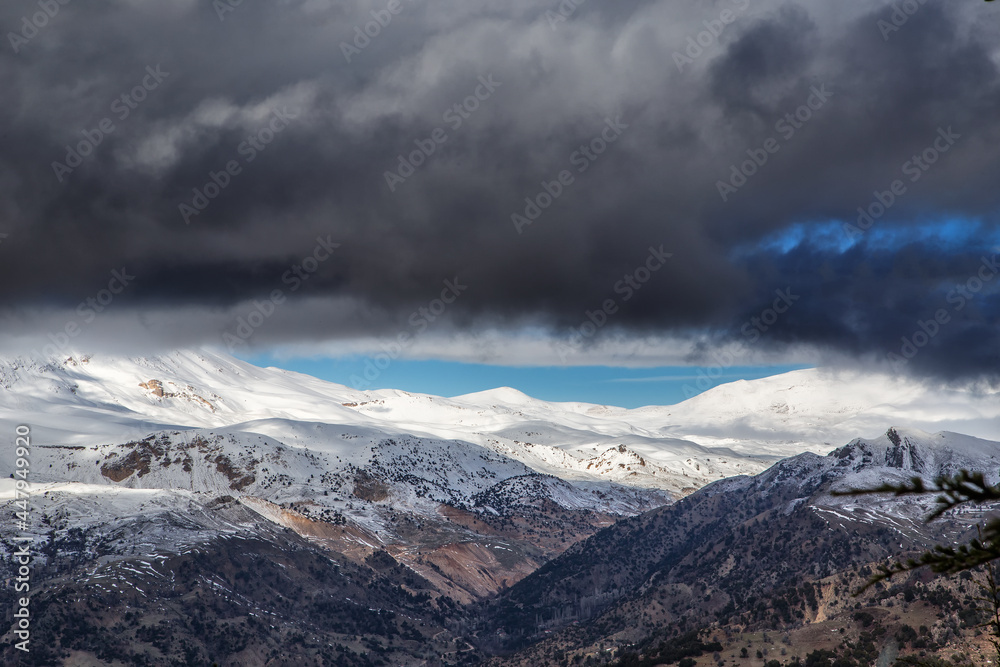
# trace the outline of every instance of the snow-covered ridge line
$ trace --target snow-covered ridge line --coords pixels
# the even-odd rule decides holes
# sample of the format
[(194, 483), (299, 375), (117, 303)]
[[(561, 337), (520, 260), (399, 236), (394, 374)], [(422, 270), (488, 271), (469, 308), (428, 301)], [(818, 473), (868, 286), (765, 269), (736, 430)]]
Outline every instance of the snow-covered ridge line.
[(608, 481), (684, 494), (720, 478), (759, 472), (780, 458), (806, 451), (824, 453), (860, 434), (882, 433), (893, 423), (929, 430), (948, 429), (982, 436), (1000, 432), (1000, 402), (995, 394), (956, 389), (931, 388), (905, 379), (812, 369), (723, 385), (678, 405), (627, 409), (581, 403), (550, 403), (506, 387), (447, 399), (393, 390), (362, 391), (275, 368), (259, 368), (220, 353), (203, 350), (186, 350), (150, 358), (75, 355), (64, 359), (0, 359), (0, 424), (33, 423), (36, 441), (53, 446), (89, 446), (124, 443), (158, 431), (210, 429), (262, 435), (290, 445), (300, 437), (297, 424), (343, 425), (378, 437), (409, 436), (430, 440), (466, 442), (520, 462), (532, 470), (570, 481)]

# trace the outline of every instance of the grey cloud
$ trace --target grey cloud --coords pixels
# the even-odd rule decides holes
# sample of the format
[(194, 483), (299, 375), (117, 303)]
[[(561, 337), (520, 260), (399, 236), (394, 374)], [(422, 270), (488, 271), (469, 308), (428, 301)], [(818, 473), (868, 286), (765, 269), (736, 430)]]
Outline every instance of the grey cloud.
[[(882, 4), (838, 14), (819, 2), (754, 2), (681, 72), (672, 56), (734, 2), (706, 2), (680, 7), (671, 2), (587, 3), (553, 30), (545, 16), (558, 2), (402, 2), (402, 9), (348, 64), (341, 48), (386, 2), (314, 2), (244, 3), (220, 20), (208, 3), (141, 3), (110, 1), (68, 5), (19, 50), (0, 49), (1, 106), (0, 215), (0, 299), (9, 322), (33, 308), (69, 308), (101, 287), (112, 267), (129, 266), (138, 276), (121, 309), (232, 309), (283, 285), (281, 275), (310, 251), (318, 235), (329, 235), (343, 246), (292, 299), (310, 299), (316, 318), (274, 323), (267, 341), (287, 342), (390, 333), (445, 280), (458, 274), (472, 287), (448, 318), (459, 329), (535, 324), (562, 336), (643, 261), (649, 246), (662, 244), (675, 255), (619, 312), (607, 332), (638, 336), (710, 331), (721, 340), (741, 340), (740, 328), (776, 288), (794, 285), (810, 298), (764, 338), (764, 345), (802, 344), (860, 355), (886, 352), (996, 240), (1000, 85), (995, 34), (974, 25), (1000, 18), (986, 3), (926, 4), (886, 41), (876, 24), (892, 10)], [(847, 220), (899, 175), (903, 163), (934, 140), (938, 127), (953, 127), (963, 138), (878, 221), (878, 229), (898, 233), (889, 251), (863, 242), (848, 252), (816, 239), (789, 252), (760, 242), (795, 225)], [(995, 365), (997, 303), (989, 290), (913, 361), (916, 369), (933, 374), (972, 374)], [(977, 220), (984, 244), (941, 248), (906, 237), (916, 226), (943, 219)], [(716, 185), (770, 137), (780, 138), (780, 150), (725, 203)], [(520, 235), (510, 219), (563, 170), (573, 170), (574, 182)], [(107, 116), (116, 127), (60, 184), (51, 166)], [(384, 176), (439, 127), (448, 138), (392, 193)], [(571, 157), (618, 115), (630, 128), (581, 174)], [(825, 84), (835, 93), (792, 137), (784, 139), (774, 124)], [(170, 75), (122, 120), (110, 106), (158, 64)], [(241, 169), (188, 225), (178, 210), (231, 162)], [(292, 108), (297, 116), (249, 161), (240, 146), (267, 126), (269, 110)], [(479, 77), (492, 74), (502, 85), (454, 128), (442, 114), (476, 93)], [(185, 339), (219, 340), (221, 317), (189, 321)], [(11, 32), (36, 5), (19, 1), (0, 8), (0, 25)], [(356, 304), (351, 321), (342, 320), (344, 299)]]

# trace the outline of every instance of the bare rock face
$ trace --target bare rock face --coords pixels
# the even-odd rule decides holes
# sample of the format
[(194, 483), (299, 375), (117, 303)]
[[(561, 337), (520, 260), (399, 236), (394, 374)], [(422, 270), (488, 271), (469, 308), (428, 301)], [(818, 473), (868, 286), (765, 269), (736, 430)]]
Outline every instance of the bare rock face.
[[(156, 379), (152, 379), (148, 381), (139, 383), (140, 387), (147, 390), (154, 396), (161, 399), (166, 398), (180, 398), (204, 406), (213, 412), (217, 411), (215, 405), (197, 393), (194, 387), (190, 385), (184, 386), (180, 386), (173, 382), (166, 383), (172, 386), (171, 390), (165, 390), (162, 382)], [(216, 394), (212, 394), (212, 398), (218, 398)]]
[(355, 482), (353, 494), (356, 498), (375, 503), (386, 500), (389, 496), (389, 487), (381, 481), (372, 476), (365, 471), (359, 471), (355, 478)]
[(164, 398), (164, 392), (162, 384), (159, 380), (152, 379), (147, 382), (140, 383), (139, 386), (151, 392), (155, 396), (159, 398)]
[(138, 478), (150, 473), (152, 462), (165, 456), (166, 450), (162, 441), (156, 441), (150, 438), (144, 441), (126, 443), (122, 447), (130, 450), (128, 454), (123, 456), (116, 456), (102, 466), (101, 471), (102, 475), (116, 483), (123, 481), (136, 472)]

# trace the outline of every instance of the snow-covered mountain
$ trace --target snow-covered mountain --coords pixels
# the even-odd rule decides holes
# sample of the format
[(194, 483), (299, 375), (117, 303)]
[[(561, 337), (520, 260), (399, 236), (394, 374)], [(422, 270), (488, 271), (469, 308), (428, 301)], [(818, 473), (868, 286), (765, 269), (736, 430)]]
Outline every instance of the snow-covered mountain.
[[(269, 436), (283, 442), (301, 437), (298, 422), (350, 426), (372, 437), (400, 435), (473, 444), (520, 462), (536, 471), (568, 480), (609, 481), (683, 494), (721, 477), (758, 472), (778, 459), (810, 450), (822, 454), (859, 435), (883, 433), (893, 423), (930, 431), (946, 430), (984, 437), (1000, 432), (1000, 403), (997, 394), (928, 386), (902, 378), (814, 369), (722, 385), (675, 406), (654, 406), (631, 410), (581, 403), (554, 403), (538, 400), (507, 387), (448, 399), (393, 390), (361, 391), (283, 370), (258, 367), (209, 351), (184, 351), (153, 358), (96, 357), (78, 356), (57, 360), (0, 359), (0, 427), (10, 431), (15, 423), (31, 423), (36, 441), (51, 445), (78, 446), (118, 444), (164, 430), (212, 429)], [(338, 456), (356, 448), (345, 447)]]
[[(669, 502), (721, 478), (762, 472), (778, 459), (808, 451), (823, 453), (871, 428), (899, 422), (910, 428), (945, 423), (982, 431), (997, 425), (1000, 406), (994, 395), (930, 388), (903, 380), (812, 370), (721, 386), (679, 405), (630, 410), (582, 403), (549, 403), (507, 388), (448, 398), (389, 390), (361, 391), (274, 368), (263, 369), (210, 351), (182, 351), (154, 358), (79, 355), (55, 360), (0, 359), (0, 428), (12, 435), (17, 424), (30, 425), (32, 435), (31, 480), (59, 499), (63, 493), (92, 498), (108, 489), (161, 492), (156, 502), (189, 506), (192, 497), (208, 503), (231, 496), (270, 521), (281, 520), (300, 532), (316, 531), (298, 519), (314, 519), (346, 527), (338, 539), (369, 546), (413, 547), (400, 516), (452, 526), (455, 517), (440, 518), (444, 508), (483, 517), (566, 510), (591, 515), (578, 537), (611, 518), (632, 515)], [(0, 452), (0, 462), (14, 470), (14, 449)], [(899, 452), (906, 461), (921, 459)]]
[(687, 438), (705, 446), (719, 445), (731, 447), (741, 453), (789, 455), (802, 451), (825, 453), (858, 435), (876, 437), (894, 424), (930, 432), (947, 431), (994, 440), (1000, 432), (1000, 389), (980, 385), (944, 386), (897, 376), (851, 370), (807, 369), (750, 381), (739, 381), (718, 386), (676, 406), (644, 408), (635, 412), (649, 413), (667, 424), (666, 430), (676, 437)]
[[(637, 487), (657, 488), (678, 496), (720, 477), (759, 471), (774, 461), (775, 456), (738, 455), (726, 448), (710, 448), (664, 433), (657, 415), (584, 404), (543, 402), (507, 388), (449, 399), (389, 390), (364, 392), (277, 369), (263, 369), (220, 355), (202, 351), (173, 353), (159, 358), (72, 357), (59, 361), (0, 360), (0, 424), (31, 423), (36, 442), (67, 447), (119, 444), (161, 431), (203, 429), (266, 436), (287, 444), (316, 445), (303, 432), (302, 423), (348, 426), (349, 445), (334, 448), (344, 462), (360, 451), (353, 439), (408, 436), (437, 441), (461, 441), (521, 463), (534, 471), (572, 481), (615, 482)], [(54, 480), (64, 481), (65, 470), (53, 469)], [(324, 443), (329, 446), (330, 433), (323, 433)]]
[[(360, 392), (293, 373), (257, 367), (206, 352), (181, 352), (158, 358), (73, 357), (59, 360), (10, 360), (0, 363), (0, 427), (13, 434), (20, 423), (31, 428), (30, 478), (36, 517), (30, 529), (41, 539), (51, 530), (85, 530), (85, 552), (100, 553), (102, 544), (116, 552), (165, 544), (197, 544), (222, 530), (254, 535), (260, 528), (254, 521), (230, 521), (223, 530), (211, 509), (236, 502), (268, 525), (285, 527), (360, 561), (384, 549), (458, 599), (486, 594), (526, 574), (566, 546), (622, 516), (629, 516), (675, 500), (683, 491), (706, 481), (702, 475), (693, 480), (642, 459), (616, 443), (590, 461), (555, 447), (517, 441), (494, 431), (518, 420), (515, 409), (395, 392)], [(156, 539), (136, 545), (130, 538), (138, 525), (147, 526), (155, 515)], [(15, 449), (7, 448), (0, 457), (14, 471)], [(619, 481), (630, 476), (625, 462), (637, 470), (633, 486)], [(13, 497), (14, 488), (7, 484), (4, 497)]]
[[(1000, 443), (947, 432), (931, 433), (909, 428), (891, 428), (878, 438), (857, 438), (823, 457), (810, 452), (784, 459), (759, 475), (720, 479), (676, 503), (615, 524), (586, 541), (577, 544), (501, 595), (483, 628), (499, 628), (523, 647), (523, 633), (541, 642), (507, 664), (541, 664), (540, 656), (556, 644), (587, 650), (594, 644), (617, 642), (653, 647), (662, 627), (681, 621), (729, 637), (726, 627), (741, 629), (736, 651), (754, 631), (779, 629), (791, 635), (803, 627), (803, 639), (781, 639), (791, 652), (813, 650), (815, 637), (847, 627), (860, 607), (904, 613), (920, 587), (906, 592), (915, 582), (928, 583), (932, 578), (922, 571), (909, 582), (851, 597), (880, 563), (916, 555), (938, 544), (960, 544), (976, 534), (976, 526), (1000, 509), (1000, 504), (964, 506), (928, 524), (926, 519), (935, 506), (935, 495), (895, 497), (890, 494), (841, 495), (837, 492), (876, 487), (886, 482), (904, 482), (917, 475), (929, 480), (966, 469), (984, 472), (990, 484), (1000, 482)], [(800, 613), (790, 614), (787, 590), (814, 585), (812, 604), (803, 599)], [(809, 625), (834, 619), (828, 627)]]
[[(331, 554), (340, 569), (383, 582), (371, 590), (397, 591), (401, 597), (385, 609), (408, 609), (414, 589), (434, 599), (471, 603), (508, 588), (601, 529), (690, 495), (698, 502), (722, 493), (766, 504), (776, 488), (790, 513), (804, 503), (828, 524), (874, 523), (926, 538), (919, 522), (926, 507), (914, 502), (874, 502), (815, 493), (835, 478), (863, 485), (971, 468), (996, 471), (1000, 443), (948, 432), (928, 433), (927, 425), (946, 424), (980, 434), (997, 425), (998, 403), (993, 395), (930, 388), (900, 380), (809, 371), (721, 386), (683, 404), (632, 410), (580, 403), (549, 403), (506, 388), (451, 398), (392, 391), (359, 391), (279, 369), (263, 369), (209, 351), (184, 351), (153, 358), (80, 355), (56, 360), (0, 359), (0, 430), (13, 439), (18, 424), (30, 428), (30, 525), (0, 524), (0, 551), (10, 556), (13, 535), (34, 534), (38, 548), (33, 567), (54, 600), (71, 594), (62, 589), (72, 580), (90, 595), (128, 593), (124, 610), (173, 594), (189, 558), (222, 569), (240, 554), (299, 563), (294, 575), (303, 586), (320, 586), (326, 575), (301, 560), (303, 553)], [(221, 575), (202, 583), (236, 609), (269, 614), (272, 601)], [(14, 447), (0, 448), (0, 463), (13, 472), (16, 467)], [(0, 500), (14, 500), (16, 479), (0, 480)], [(877, 425), (880, 436), (863, 440), (853, 429)], [(440, 623), (452, 602), (441, 602), (428, 611)], [(442, 626), (430, 635), (448, 641)]]

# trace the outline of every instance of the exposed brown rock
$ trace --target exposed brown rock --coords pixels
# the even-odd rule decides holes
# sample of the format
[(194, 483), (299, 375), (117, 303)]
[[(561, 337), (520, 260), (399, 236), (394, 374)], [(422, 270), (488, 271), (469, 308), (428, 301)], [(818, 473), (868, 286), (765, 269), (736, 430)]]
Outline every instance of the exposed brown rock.
[(356, 475), (353, 495), (357, 498), (371, 502), (379, 502), (388, 498), (388, 487), (382, 482), (369, 475), (368, 473), (361, 471)]
[(162, 399), (164, 396), (164, 392), (162, 384), (159, 380), (152, 379), (147, 382), (140, 383), (139, 386), (151, 392), (155, 396)]
[(195, 388), (189, 385), (180, 391), (173, 392), (165, 390), (161, 381), (152, 379), (146, 382), (142, 382), (137, 385), (148, 391), (154, 396), (158, 398), (181, 398), (193, 402), (202, 404), (213, 412), (217, 411), (215, 405), (203, 397), (196, 393)]
[(101, 468), (102, 475), (115, 482), (120, 482), (130, 477), (133, 473), (137, 473), (137, 477), (142, 477), (150, 472), (150, 466), (153, 460), (163, 457), (167, 450), (155, 441), (145, 441), (140, 443), (126, 443), (124, 447), (131, 447), (132, 451), (123, 458), (119, 457), (105, 464)]
[(230, 488), (234, 490), (238, 491), (255, 482), (255, 476), (236, 469), (233, 465), (228, 456), (220, 454), (215, 457), (216, 469), (219, 472), (224, 474), (230, 481)]

